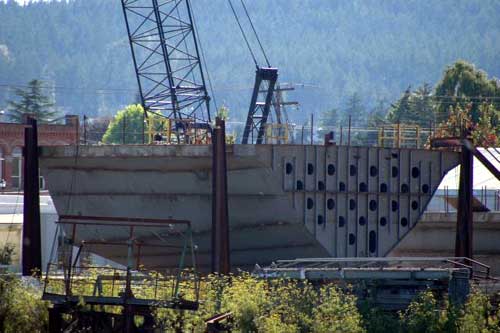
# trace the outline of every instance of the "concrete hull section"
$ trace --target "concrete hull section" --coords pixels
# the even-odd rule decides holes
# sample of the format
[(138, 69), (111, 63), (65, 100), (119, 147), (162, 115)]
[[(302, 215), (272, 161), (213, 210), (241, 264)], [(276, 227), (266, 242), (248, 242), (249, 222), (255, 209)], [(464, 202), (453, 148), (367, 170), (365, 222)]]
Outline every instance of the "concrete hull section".
[[(460, 161), (458, 153), (424, 150), (334, 146), (264, 145), (229, 145), (228, 150), (228, 171), (229, 212), (231, 231), (231, 258), (233, 266), (247, 268), (257, 263), (266, 264), (274, 260), (307, 257), (357, 257), (384, 256), (414, 227), (444, 175)], [(45, 147), (41, 149), (40, 166), (59, 215), (70, 215), (191, 220), (195, 242), (198, 246), (198, 263), (202, 269), (210, 267), (211, 191), (211, 146), (161, 146), (109, 146)], [(143, 259), (142, 264), (147, 267), (170, 265), (174, 263), (174, 254), (153, 253)], [(98, 253), (112, 260), (114, 253)]]

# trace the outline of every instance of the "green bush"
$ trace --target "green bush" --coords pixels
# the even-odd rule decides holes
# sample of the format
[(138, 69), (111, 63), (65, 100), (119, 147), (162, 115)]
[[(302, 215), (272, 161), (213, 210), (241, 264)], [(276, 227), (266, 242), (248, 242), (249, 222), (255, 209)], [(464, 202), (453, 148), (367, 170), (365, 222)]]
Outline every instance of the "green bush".
[(17, 278), (8, 276), (6, 277), (0, 277), (0, 332), (9, 333), (24, 333), (47, 332), (48, 326), (48, 307), (47, 303), (41, 300), (41, 292), (37, 288), (30, 285)]

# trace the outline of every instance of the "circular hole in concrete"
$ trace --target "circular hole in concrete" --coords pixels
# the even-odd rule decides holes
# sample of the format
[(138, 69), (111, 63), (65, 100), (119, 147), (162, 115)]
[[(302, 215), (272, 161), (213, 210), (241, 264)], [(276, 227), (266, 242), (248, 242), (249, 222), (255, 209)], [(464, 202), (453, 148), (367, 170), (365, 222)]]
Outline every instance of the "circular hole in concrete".
[(358, 221), (361, 226), (364, 226), (366, 223), (366, 218), (362, 216), (360, 216)]
[(359, 192), (366, 192), (368, 191), (368, 187), (366, 183), (363, 182), (359, 184)]
[(392, 200), (391, 204), (391, 208), (393, 212), (396, 212), (397, 211), (399, 207), (399, 203), (397, 201), (393, 200)]
[(334, 175), (336, 170), (334, 165), (333, 164), (329, 164), (327, 168), (328, 175), (332, 176)]
[(286, 174), (288, 174), (288, 175), (292, 173), (293, 171), (293, 167), (291, 163), (286, 163)]
[(345, 225), (345, 218), (343, 216), (339, 216), (338, 219), (338, 223), (339, 227), (344, 227)]
[(411, 206), (413, 210), (417, 210), (419, 207), (419, 203), (416, 201), (412, 201)]
[(312, 163), (308, 163), (307, 168), (307, 172), (310, 176), (311, 175), (314, 173), (314, 167)]
[(339, 184), (339, 190), (340, 192), (344, 192), (346, 189), (345, 183), (341, 182)]
[(380, 225), (382, 226), (386, 226), (387, 224), (387, 218), (385, 217), (381, 217), (380, 220)]
[(356, 207), (356, 201), (354, 199), (350, 199), (349, 202), (349, 208), (350, 210), (354, 210)]
[(376, 177), (378, 174), (378, 170), (376, 166), (371, 166), (370, 169), (370, 176), (372, 177)]
[(357, 169), (355, 165), (350, 165), (350, 176), (355, 176), (357, 172)]
[(394, 166), (392, 168), (392, 177), (395, 178), (399, 175), (399, 171), (398, 167)]
[(321, 191), (325, 191), (326, 187), (324, 182), (322, 181), (318, 181), (318, 190)]
[(409, 188), (408, 184), (402, 184), (401, 187), (401, 192), (403, 193), (407, 193), (409, 192)]
[(356, 236), (352, 233), (350, 233), (349, 236), (349, 244), (351, 245), (355, 244), (356, 240)]
[(422, 192), (426, 194), (428, 194), (430, 190), (430, 188), (428, 184), (423, 184), (422, 187)]
[(408, 226), (408, 219), (406, 217), (402, 217), (404, 218), (401, 218), (401, 225), (404, 227)]
[(334, 199), (331, 199), (331, 198), (327, 200), (327, 207), (329, 210), (333, 210), (335, 207), (335, 203)]
[(324, 223), (324, 219), (322, 215), (318, 215), (317, 220), (318, 225), (322, 225)]
[(369, 209), (372, 211), (376, 211), (378, 207), (378, 205), (376, 200), (371, 200), (369, 203)]
[(302, 181), (301, 180), (297, 180), (296, 187), (298, 191), (300, 191), (304, 189), (304, 186)]
[(383, 183), (381, 184), (380, 185), (380, 192), (382, 193), (386, 193), (388, 191), (388, 187), (387, 184)]
[(307, 209), (309, 209), (309, 210), (313, 208), (314, 206), (314, 202), (312, 198), (308, 198), (307, 201)]
[(413, 167), (412, 170), (412, 177), (414, 178), (418, 178), (420, 175), (420, 169), (417, 167)]

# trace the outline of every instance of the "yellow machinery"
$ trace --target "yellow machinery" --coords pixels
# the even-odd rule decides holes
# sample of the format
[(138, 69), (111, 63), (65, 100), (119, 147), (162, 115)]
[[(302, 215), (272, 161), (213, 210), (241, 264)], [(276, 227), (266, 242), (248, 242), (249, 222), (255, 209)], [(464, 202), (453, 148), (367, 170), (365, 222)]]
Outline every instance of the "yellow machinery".
[(405, 125), (400, 123), (392, 125), (385, 125), (379, 128), (378, 135), (378, 144), (382, 147), (387, 146), (391, 146), (396, 148), (407, 147), (412, 147), (416, 148), (420, 147), (420, 143), (421, 130), (418, 125)]
[[(158, 116), (149, 114), (151, 115), (146, 120), (146, 132), (149, 144), (174, 144), (178, 143), (193, 144), (208, 144), (212, 142), (208, 130), (197, 128), (194, 121), (189, 119), (183, 120), (175, 120), (176, 123), (182, 122), (184, 125), (184, 130), (180, 136), (173, 128), (174, 124), (173, 119)], [(179, 143), (179, 137), (181, 140)]]
[(289, 125), (287, 124), (282, 124), (270, 123), (266, 125), (265, 135), (266, 141), (264, 141), (268, 144), (272, 144), (287, 143), (289, 139)]

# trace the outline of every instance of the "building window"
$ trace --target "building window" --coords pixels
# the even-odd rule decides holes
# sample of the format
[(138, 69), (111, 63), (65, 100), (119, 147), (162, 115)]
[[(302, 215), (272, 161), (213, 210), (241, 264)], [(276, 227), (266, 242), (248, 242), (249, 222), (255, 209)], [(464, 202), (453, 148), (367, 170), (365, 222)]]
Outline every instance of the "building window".
[(12, 182), (12, 187), (18, 189), (22, 187), (22, 152), (21, 148), (18, 147), (13, 150), (12, 157), (13, 157), (12, 162), (12, 174), (11, 178)]

